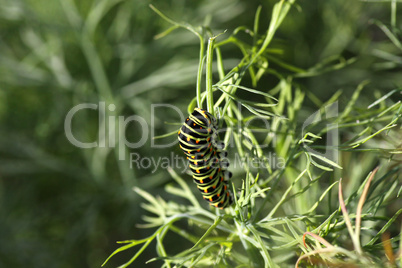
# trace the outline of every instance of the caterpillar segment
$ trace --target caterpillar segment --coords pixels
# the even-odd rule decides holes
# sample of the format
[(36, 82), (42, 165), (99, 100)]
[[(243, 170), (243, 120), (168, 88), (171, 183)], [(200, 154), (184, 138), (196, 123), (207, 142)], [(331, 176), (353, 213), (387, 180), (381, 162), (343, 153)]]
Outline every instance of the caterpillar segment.
[(185, 121), (178, 133), (179, 146), (187, 157), (190, 169), (193, 175), (193, 179), (204, 199), (209, 202), (212, 206), (220, 208), (225, 208), (229, 206), (233, 203), (233, 199), (232, 194), (228, 187), (228, 182), (232, 174), (226, 170), (229, 165), (227, 158), (227, 152), (223, 151), (224, 143), (218, 140), (217, 129), (217, 122), (216, 118), (206, 111), (196, 107), (193, 112)]

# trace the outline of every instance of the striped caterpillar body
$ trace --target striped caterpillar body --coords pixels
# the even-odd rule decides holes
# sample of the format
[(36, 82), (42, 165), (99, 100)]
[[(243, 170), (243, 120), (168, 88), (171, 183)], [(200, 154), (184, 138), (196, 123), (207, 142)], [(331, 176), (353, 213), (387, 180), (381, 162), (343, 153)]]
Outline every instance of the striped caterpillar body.
[(199, 108), (195, 108), (192, 114), (186, 120), (178, 133), (178, 139), (181, 148), (187, 157), (189, 163), (189, 167), (192, 172), (194, 181), (201, 192), (204, 199), (208, 201), (213, 206), (220, 208), (225, 208), (231, 205), (233, 201), (231, 193), (228, 187), (228, 180), (231, 176), (231, 173), (225, 170), (228, 166), (228, 162), (221, 159), (226, 157), (226, 152), (222, 151), (224, 144), (218, 141), (217, 131), (217, 122), (216, 118), (206, 111)]

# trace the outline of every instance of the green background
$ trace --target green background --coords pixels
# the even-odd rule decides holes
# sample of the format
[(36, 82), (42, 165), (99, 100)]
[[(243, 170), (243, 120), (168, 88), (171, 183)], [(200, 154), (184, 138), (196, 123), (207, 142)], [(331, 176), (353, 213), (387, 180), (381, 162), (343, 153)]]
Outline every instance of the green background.
[[(165, 196), (163, 186), (172, 179), (165, 169), (152, 173), (152, 169), (131, 169), (128, 161), (118, 161), (118, 150), (112, 148), (80, 149), (69, 143), (64, 132), (64, 120), (69, 110), (77, 104), (106, 102), (116, 104), (116, 111), (108, 116), (124, 116), (137, 115), (151, 122), (151, 104), (161, 103), (173, 104), (185, 112), (188, 104), (194, 97), (199, 45), (197, 38), (182, 28), (159, 40), (153, 37), (170, 27), (147, 6), (151, 3), (171, 18), (195, 25), (209, 25), (215, 35), (226, 30), (230, 33), (241, 24), (251, 28), (258, 5), (262, 5), (260, 29), (268, 28), (272, 5), (277, 1), (232, 1), (226, 0), (178, 1), (56, 0), (52, 1), (0, 0), (0, 267), (99, 267), (110, 253), (117, 248), (115, 241), (129, 239), (142, 239), (152, 231), (135, 227), (142, 222), (141, 198), (131, 190), (135, 185), (155, 195)], [(370, 87), (359, 101), (361, 105), (369, 105), (379, 92), (385, 93), (402, 83), (400, 58), (394, 56), (397, 50), (381, 30), (371, 22), (375, 19), (389, 24), (391, 13), (389, 2), (368, 2), (349, 0), (298, 1), (280, 28), (273, 45), (286, 51), (279, 58), (301, 68), (308, 68), (332, 56), (348, 59), (356, 57), (356, 62), (343, 69), (298, 81), (305, 90), (314, 94), (324, 101), (340, 88), (345, 92), (340, 101), (346, 103), (361, 80), (370, 79)], [(89, 142), (97, 139), (98, 113), (94, 110), (86, 110), (73, 120), (73, 132), (78, 139)], [(178, 126), (164, 123), (177, 123), (181, 120), (171, 111), (156, 113), (155, 134), (160, 135), (177, 130)], [(143, 156), (169, 157), (171, 153), (181, 154), (178, 148), (153, 149), (149, 138), (143, 147), (133, 150)], [(135, 141), (141, 137), (140, 125), (133, 123), (128, 126), (126, 133), (128, 140)], [(228, 46), (222, 50), (224, 58), (233, 63), (240, 55), (237, 48)], [(114, 267), (130, 258), (133, 251), (116, 255), (105, 267)], [(143, 262), (155, 256), (152, 246), (137, 262), (141, 268)], [(171, 237), (169, 249), (173, 254), (178, 243), (177, 237)], [(266, 87), (271, 88), (275, 81), (266, 80)], [(311, 102), (305, 112), (313, 111), (315, 106)], [(159, 267), (158, 262), (146, 267)], [(174, 136), (164, 141), (175, 141)], [(381, 54), (384, 50), (391, 55)]]

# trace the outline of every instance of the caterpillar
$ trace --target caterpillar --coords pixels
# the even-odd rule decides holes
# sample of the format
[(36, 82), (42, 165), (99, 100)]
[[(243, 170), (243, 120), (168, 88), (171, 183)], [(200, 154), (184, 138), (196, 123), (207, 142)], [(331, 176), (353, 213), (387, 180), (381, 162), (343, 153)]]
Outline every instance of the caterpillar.
[(230, 172), (226, 170), (229, 164), (228, 162), (222, 159), (227, 156), (226, 152), (222, 150), (225, 147), (223, 142), (218, 141), (217, 128), (217, 121), (215, 117), (203, 109), (195, 108), (193, 112), (185, 121), (178, 133), (179, 146), (187, 157), (189, 166), (193, 176), (193, 180), (202, 194), (203, 198), (208, 201), (211, 205), (222, 209), (230, 206), (233, 202), (232, 194), (228, 187), (228, 180), (231, 176)]

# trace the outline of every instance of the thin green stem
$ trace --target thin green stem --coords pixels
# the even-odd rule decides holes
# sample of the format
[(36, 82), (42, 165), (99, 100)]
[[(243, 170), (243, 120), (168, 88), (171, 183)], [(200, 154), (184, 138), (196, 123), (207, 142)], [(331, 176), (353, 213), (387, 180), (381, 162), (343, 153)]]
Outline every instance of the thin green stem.
[(213, 115), (215, 115), (214, 110), (213, 94), (212, 79), (212, 69), (213, 53), (213, 49), (216, 37), (210, 37), (208, 41), (207, 51), (206, 66), (206, 79), (207, 99), (207, 106), (208, 112), (212, 114)]
[(289, 194), (293, 187), (303, 176), (307, 171), (307, 169), (304, 169), (294, 181), (288, 188), (282, 196), (281, 199), (270, 212), (266, 218), (272, 218), (273, 215), (284, 202), (286, 202), (288, 194)]
[(272, 40), (276, 31), (279, 27), (283, 21), (287, 14), (291, 6), (295, 1), (295, 0), (286, 1), (282, 0), (276, 4), (275, 5), (273, 10), (269, 28), (267, 32), (266, 36), (262, 45), (258, 51), (253, 57), (247, 66), (251, 66), (258, 57), (262, 54), (263, 54), (266, 49)]
[(397, 0), (392, 0), (391, 5), (391, 27), (394, 28), (396, 27), (396, 21), (397, 5)]
[(255, 53), (257, 48), (258, 37), (259, 21), (262, 8), (261, 4), (257, 9), (254, 21), (253, 36), (253, 53)]
[(200, 43), (199, 63), (199, 66), (197, 76), (196, 90), (197, 98), (197, 106), (202, 109), (201, 88), (202, 76), (202, 72), (204, 64), (204, 58), (205, 48), (204, 39), (202, 35), (199, 35)]

